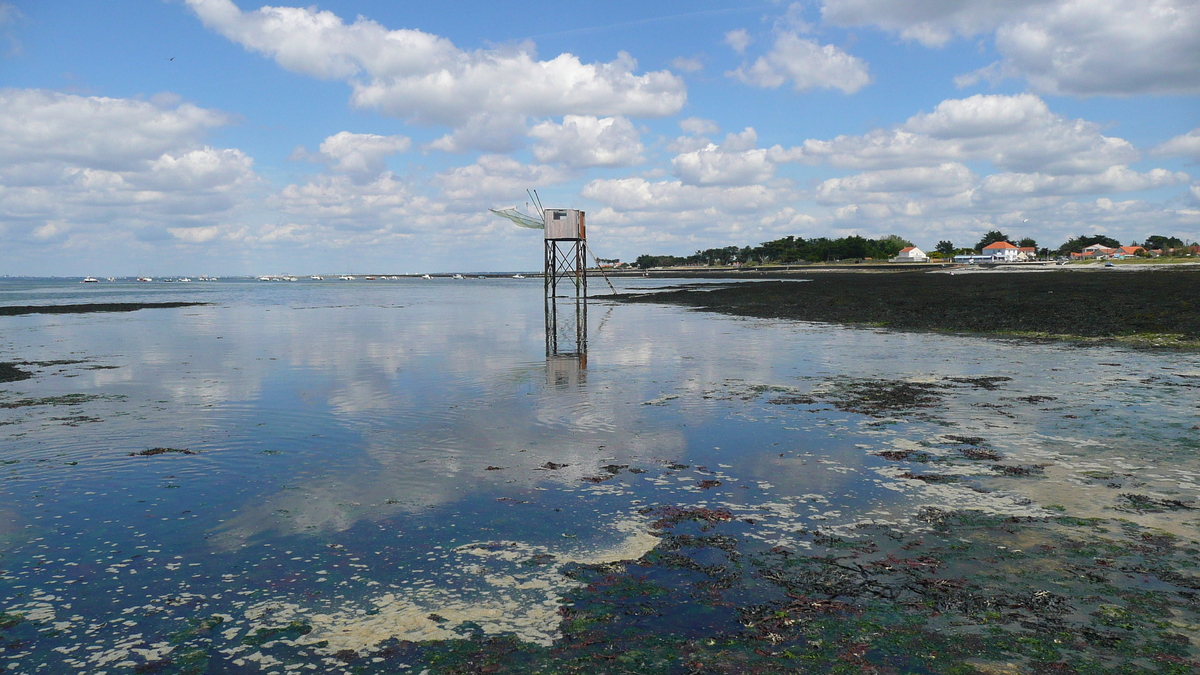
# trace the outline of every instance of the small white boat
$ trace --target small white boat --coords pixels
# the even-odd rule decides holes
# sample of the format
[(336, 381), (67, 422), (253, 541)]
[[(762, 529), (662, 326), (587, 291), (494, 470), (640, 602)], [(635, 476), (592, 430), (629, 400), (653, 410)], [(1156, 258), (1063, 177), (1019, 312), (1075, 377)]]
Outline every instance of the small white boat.
[(180, 282), (191, 282), (192, 280), (190, 278), (184, 277), (177, 280)]
[(136, 281), (139, 282), (152, 282), (153, 280), (152, 278), (148, 277), (137, 277)]
[(353, 281), (354, 277), (350, 275), (343, 275), (339, 277), (342, 280)]
[(318, 281), (323, 280), (323, 277), (318, 275), (312, 275), (311, 277), (310, 275), (310, 280), (316, 280)]
[(454, 274), (452, 278), (455, 279), (464, 279), (463, 275), (459, 274)]
[(517, 279), (523, 279), (527, 278), (525, 276), (520, 274), (515, 274), (517, 275), (513, 275), (512, 278)]
[(84, 278), (81, 282), (82, 283), (98, 283), (98, 279), (97, 279), (93, 277), (89, 276)]
[(257, 278), (260, 281), (270, 281), (272, 280), (270, 276), (262, 276)]
[(428, 274), (424, 274), (420, 276), (423, 279), (431, 279), (431, 276)]

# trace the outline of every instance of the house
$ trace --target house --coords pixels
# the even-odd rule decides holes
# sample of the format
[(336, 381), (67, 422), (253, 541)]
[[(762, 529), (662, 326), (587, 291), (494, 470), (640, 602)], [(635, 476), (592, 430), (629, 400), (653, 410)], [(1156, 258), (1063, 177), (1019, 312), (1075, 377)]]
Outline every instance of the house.
[(1145, 252), (1144, 247), (1134, 245), (1132, 246), (1122, 246), (1116, 249), (1112, 256), (1114, 258), (1120, 259), (1137, 256), (1139, 252)]
[(1083, 253), (1095, 259), (1102, 259), (1112, 257), (1118, 250), (1117, 248), (1107, 247), (1098, 244), (1094, 244), (1084, 248)]
[(992, 256), (998, 262), (1014, 262), (1018, 259), (1019, 247), (1005, 241), (998, 241), (983, 247), (980, 254)]
[(916, 246), (904, 247), (891, 262), (929, 262), (929, 256)]
[(1029, 261), (1036, 260), (1037, 254), (1037, 247), (1018, 247), (1018, 260)]
[(1004, 262), (1003, 258), (989, 254), (961, 254), (953, 257), (954, 263), (969, 264)]

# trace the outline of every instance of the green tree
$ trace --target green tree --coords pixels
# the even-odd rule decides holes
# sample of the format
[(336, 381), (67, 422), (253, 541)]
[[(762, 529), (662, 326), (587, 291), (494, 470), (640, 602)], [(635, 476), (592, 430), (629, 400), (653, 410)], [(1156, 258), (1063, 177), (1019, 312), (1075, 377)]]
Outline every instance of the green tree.
[(1021, 247), (1037, 248), (1037, 243), (1035, 239), (1028, 237), (1026, 237), (1021, 239), (1017, 245)]
[(1085, 248), (1092, 245), (1097, 244), (1110, 248), (1118, 248), (1121, 246), (1118, 240), (1102, 235), (1080, 235), (1069, 240), (1059, 247), (1059, 253), (1064, 255), (1074, 252), (1081, 252)]
[(1147, 249), (1160, 249), (1164, 251), (1171, 249), (1182, 247), (1185, 243), (1177, 237), (1170, 237), (1159, 235), (1150, 235), (1142, 245)]
[(978, 251), (982, 251), (983, 248), (991, 244), (1002, 241), (1007, 242), (1009, 238), (1008, 235), (998, 230), (992, 230), (987, 232), (977, 244), (975, 248)]
[(943, 240), (938, 242), (935, 248), (936, 252), (940, 253), (945, 257), (952, 257), (955, 253), (956, 249), (953, 243), (947, 240)]

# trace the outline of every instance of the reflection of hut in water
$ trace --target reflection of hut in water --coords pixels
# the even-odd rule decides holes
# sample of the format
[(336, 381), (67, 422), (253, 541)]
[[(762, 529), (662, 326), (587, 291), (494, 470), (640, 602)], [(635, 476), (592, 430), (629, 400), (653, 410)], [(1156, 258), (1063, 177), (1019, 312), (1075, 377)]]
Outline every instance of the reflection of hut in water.
[(587, 354), (553, 354), (546, 357), (546, 367), (547, 385), (556, 388), (572, 388), (580, 386), (586, 382)]

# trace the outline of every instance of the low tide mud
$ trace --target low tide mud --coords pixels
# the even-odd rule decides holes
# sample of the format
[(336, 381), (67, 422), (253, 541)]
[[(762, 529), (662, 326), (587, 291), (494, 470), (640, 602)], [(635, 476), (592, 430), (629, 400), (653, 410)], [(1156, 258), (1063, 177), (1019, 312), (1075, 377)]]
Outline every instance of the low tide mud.
[(144, 309), (161, 308), (175, 308), (206, 305), (211, 303), (197, 302), (128, 302), (124, 303), (89, 303), (79, 304), (0, 306), (0, 316), (12, 316), (34, 314), (68, 314), (110, 312), (130, 312)]
[(675, 304), (734, 315), (860, 325), (895, 329), (1124, 343), (1200, 349), (1200, 270), (1189, 269), (1065, 271), (1061, 270), (1032, 273), (828, 272), (805, 275), (806, 284), (774, 281), (736, 283), (714, 288), (713, 283), (648, 294), (618, 295), (620, 301)]

